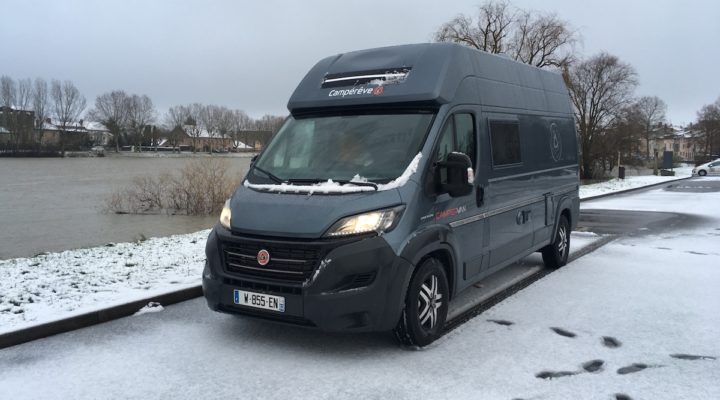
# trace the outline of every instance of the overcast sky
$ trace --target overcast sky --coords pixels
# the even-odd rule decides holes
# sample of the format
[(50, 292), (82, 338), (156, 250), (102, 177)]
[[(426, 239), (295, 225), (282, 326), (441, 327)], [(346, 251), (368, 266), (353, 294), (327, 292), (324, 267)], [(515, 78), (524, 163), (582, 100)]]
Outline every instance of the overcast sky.
[[(115, 89), (149, 95), (162, 113), (171, 105), (196, 102), (223, 105), (244, 110), (255, 118), (267, 113), (285, 115), (287, 99), (306, 72), (322, 57), (347, 51), (389, 45), (430, 41), (438, 27), (458, 14), (475, 14), (479, 0), (389, 1), (372, 0), (352, 1), (281, 1), (261, 0), (229, 1), (199, 0), (195, 1), (105, 0), (70, 1), (0, 0), (0, 75), (8, 75), (16, 79), (40, 77), (73, 80), (91, 105), (97, 95)], [(720, 0), (614, 0), (592, 1), (564, 0), (516, 0), (512, 3), (522, 8), (553, 11), (573, 25), (582, 36), (581, 55), (588, 56), (604, 50), (631, 64), (639, 74), (638, 95), (657, 95), (667, 103), (669, 120), (677, 125), (691, 122), (702, 105), (715, 101), (720, 95)]]

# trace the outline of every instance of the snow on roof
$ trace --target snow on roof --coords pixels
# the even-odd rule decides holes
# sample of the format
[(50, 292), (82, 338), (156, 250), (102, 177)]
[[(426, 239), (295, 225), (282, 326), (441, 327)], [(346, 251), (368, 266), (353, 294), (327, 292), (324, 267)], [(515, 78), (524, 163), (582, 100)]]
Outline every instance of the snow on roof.
[(89, 121), (84, 123), (85, 127), (89, 130), (94, 131), (109, 131), (103, 124), (99, 122)]

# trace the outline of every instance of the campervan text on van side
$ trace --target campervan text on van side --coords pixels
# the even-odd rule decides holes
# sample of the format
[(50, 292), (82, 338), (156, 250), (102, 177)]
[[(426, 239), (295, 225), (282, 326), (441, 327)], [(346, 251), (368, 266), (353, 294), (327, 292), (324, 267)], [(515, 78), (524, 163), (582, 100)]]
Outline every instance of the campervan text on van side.
[(547, 267), (558, 268), (568, 261), (571, 230), (576, 226), (579, 214), (577, 137), (569, 95), (561, 75), (459, 45), (434, 43), (387, 47), (346, 53), (322, 59), (304, 77), (287, 103), (291, 115), (251, 165), (245, 179), (225, 205), (219, 221), (209, 235), (202, 281), (204, 296), (212, 310), (337, 331), (394, 331), (402, 343), (425, 346), (442, 335), (450, 300), (481, 279), (534, 252), (540, 252)]

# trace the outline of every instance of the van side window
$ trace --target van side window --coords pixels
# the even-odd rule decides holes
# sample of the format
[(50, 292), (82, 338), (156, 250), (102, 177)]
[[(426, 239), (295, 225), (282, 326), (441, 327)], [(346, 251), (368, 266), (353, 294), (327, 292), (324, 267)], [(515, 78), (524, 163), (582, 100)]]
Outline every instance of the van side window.
[(444, 161), (450, 152), (461, 152), (467, 155), (471, 160), (473, 168), (475, 168), (476, 162), (476, 157), (475, 126), (473, 116), (467, 113), (454, 114), (454, 115), (447, 120), (442, 132), (435, 159), (436, 162)]
[(521, 156), (519, 134), (519, 124), (516, 122), (502, 121), (489, 121), (491, 139), (493, 166), (501, 166), (513, 164), (517, 164), (522, 162)]
[(471, 114), (456, 114), (455, 117), (456, 132), (457, 146), (457, 150), (467, 155), (471, 159), (473, 168), (475, 170), (476, 162), (475, 123)]

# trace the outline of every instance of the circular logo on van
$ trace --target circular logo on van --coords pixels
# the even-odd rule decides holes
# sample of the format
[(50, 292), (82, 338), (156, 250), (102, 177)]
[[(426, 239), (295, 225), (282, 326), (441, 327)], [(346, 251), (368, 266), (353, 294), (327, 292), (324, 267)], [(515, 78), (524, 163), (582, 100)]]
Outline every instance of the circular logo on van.
[(373, 87), (372, 94), (374, 96), (379, 96), (383, 94), (384, 92), (384, 87), (382, 86), (378, 86), (374, 88)]
[(257, 261), (259, 265), (264, 266), (268, 264), (270, 260), (270, 256), (268, 251), (263, 249), (258, 252), (257, 257)]
[(550, 126), (550, 144), (551, 156), (553, 160), (557, 162), (561, 159), (562, 155), (562, 142), (560, 136), (558, 127), (556, 123), (552, 123)]

